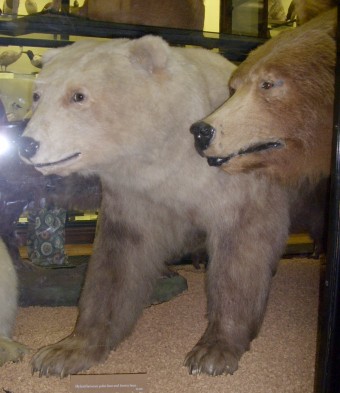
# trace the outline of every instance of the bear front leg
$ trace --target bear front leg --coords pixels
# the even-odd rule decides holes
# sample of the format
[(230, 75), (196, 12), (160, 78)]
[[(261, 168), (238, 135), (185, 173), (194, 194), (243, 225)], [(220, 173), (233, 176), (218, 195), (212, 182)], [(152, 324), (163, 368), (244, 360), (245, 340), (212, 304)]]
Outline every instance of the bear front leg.
[(0, 366), (7, 362), (16, 362), (22, 359), (23, 355), (29, 350), (24, 345), (10, 339), (15, 320), (17, 309), (17, 278), (12, 259), (2, 238), (0, 236)]
[(1, 366), (8, 362), (17, 362), (21, 361), (24, 355), (28, 352), (28, 348), (24, 345), (9, 338), (5, 337), (0, 337), (0, 366)]
[(32, 361), (32, 372), (37, 372), (41, 375), (57, 375), (62, 377), (79, 372), (105, 360), (111, 349), (115, 348), (123, 338), (130, 333), (148, 300), (159, 273), (155, 266), (151, 264), (152, 255), (148, 254), (142, 234), (131, 225), (123, 221), (112, 222), (102, 206), (99, 227), (99, 231), (96, 238), (93, 256), (91, 258), (79, 305), (79, 315), (73, 333), (58, 343), (44, 347), (35, 355)]
[(246, 216), (244, 213), (236, 225), (226, 233), (212, 233), (210, 239), (210, 260), (207, 273), (208, 319), (208, 325), (206, 331), (193, 349), (186, 357), (185, 364), (189, 368), (189, 373), (194, 375), (203, 373), (211, 375), (232, 374), (237, 370), (239, 360), (244, 352), (249, 349), (251, 340), (255, 338), (261, 325), (266, 307), (270, 287), (271, 279), (284, 248), (288, 234), (288, 220), (284, 210), (280, 218), (275, 211), (263, 211), (263, 216), (254, 214), (249, 206)]

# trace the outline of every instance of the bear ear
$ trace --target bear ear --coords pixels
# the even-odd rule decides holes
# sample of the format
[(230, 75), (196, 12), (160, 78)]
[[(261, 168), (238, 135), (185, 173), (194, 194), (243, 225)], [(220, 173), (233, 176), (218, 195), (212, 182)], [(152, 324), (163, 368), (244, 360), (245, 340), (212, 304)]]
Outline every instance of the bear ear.
[(154, 36), (148, 35), (141, 38), (131, 41), (130, 54), (130, 59), (132, 64), (137, 65), (143, 68), (150, 73), (156, 73), (161, 71), (167, 67), (168, 60), (170, 51), (170, 47), (162, 38)]

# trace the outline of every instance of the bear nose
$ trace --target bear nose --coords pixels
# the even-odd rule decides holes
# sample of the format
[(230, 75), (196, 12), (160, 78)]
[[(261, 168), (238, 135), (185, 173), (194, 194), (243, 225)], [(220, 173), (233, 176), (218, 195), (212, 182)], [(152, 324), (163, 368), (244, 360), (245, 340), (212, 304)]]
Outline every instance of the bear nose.
[(215, 128), (209, 124), (202, 121), (195, 123), (191, 126), (190, 131), (194, 136), (196, 149), (200, 152), (208, 148), (215, 134)]
[(19, 147), (19, 151), (21, 155), (22, 156), (28, 159), (32, 158), (35, 155), (39, 148), (40, 144), (40, 143), (33, 138), (24, 136), (20, 138)]

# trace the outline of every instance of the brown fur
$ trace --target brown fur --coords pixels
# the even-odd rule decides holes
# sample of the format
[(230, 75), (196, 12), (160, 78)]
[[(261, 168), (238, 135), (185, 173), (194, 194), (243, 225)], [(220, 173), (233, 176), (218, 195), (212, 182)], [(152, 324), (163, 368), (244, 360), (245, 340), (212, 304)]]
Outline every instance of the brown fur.
[[(235, 72), (230, 81), (230, 86), (233, 96), (216, 111), (203, 120), (215, 129), (215, 134), (203, 154), (207, 157), (225, 157), (234, 156), (222, 166), (226, 172), (233, 173), (254, 171), (258, 173), (264, 173), (279, 180), (285, 184), (296, 185), (303, 179), (308, 179), (313, 184), (330, 174), (330, 157), (332, 134), (334, 87), (335, 48), (334, 33), (336, 12), (333, 10), (295, 30), (280, 34), (277, 38), (272, 39), (249, 55), (247, 59)], [(278, 141), (283, 145), (279, 149), (274, 148), (249, 154), (237, 154), (250, 146)], [(263, 88), (263, 82), (274, 83), (270, 89)]]
[[(316, 242), (317, 252), (325, 248), (326, 209), (328, 197), (328, 177), (330, 172), (333, 114), (334, 86), (336, 9), (327, 12), (294, 30), (283, 33), (252, 52), (233, 74), (229, 84), (232, 95), (218, 110), (193, 126), (192, 130), (195, 134), (197, 147), (202, 155), (207, 156), (213, 166), (216, 158), (231, 158), (222, 164), (222, 169), (231, 174), (255, 172), (259, 175), (266, 175), (280, 182), (289, 190), (291, 198), (291, 232), (307, 230)], [(280, 141), (281, 147), (245, 154), (238, 154), (249, 147), (275, 141)], [(211, 138), (202, 149), (198, 142), (202, 126), (207, 130), (214, 131)], [(263, 88), (263, 82), (274, 83), (269, 89)]]

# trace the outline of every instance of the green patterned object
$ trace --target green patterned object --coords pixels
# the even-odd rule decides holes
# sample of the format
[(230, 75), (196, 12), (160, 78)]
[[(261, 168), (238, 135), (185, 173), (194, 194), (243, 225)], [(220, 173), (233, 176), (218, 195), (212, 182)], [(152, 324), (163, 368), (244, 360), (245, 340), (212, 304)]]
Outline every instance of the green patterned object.
[(68, 258), (64, 251), (65, 235), (66, 209), (58, 208), (51, 209), (43, 208), (38, 210), (30, 210), (28, 217), (27, 246), (29, 259), (36, 265), (48, 267), (56, 267), (63, 266), (68, 264)]

